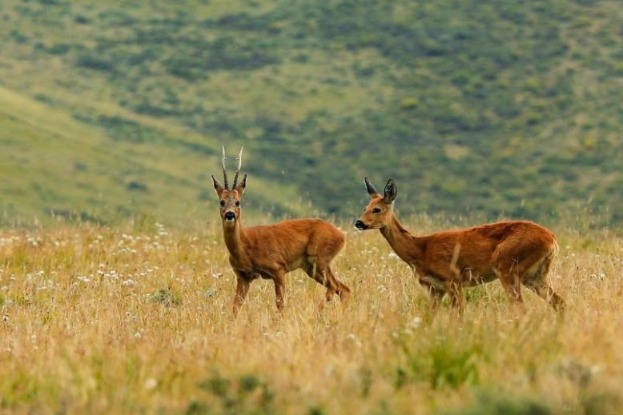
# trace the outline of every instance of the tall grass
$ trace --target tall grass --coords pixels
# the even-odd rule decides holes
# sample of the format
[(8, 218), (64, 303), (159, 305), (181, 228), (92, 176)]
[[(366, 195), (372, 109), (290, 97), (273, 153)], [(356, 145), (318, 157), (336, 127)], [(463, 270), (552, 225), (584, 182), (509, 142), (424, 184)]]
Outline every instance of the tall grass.
[[(335, 270), (352, 291), (352, 301), (344, 308), (336, 300), (320, 311), (324, 290), (299, 271), (288, 275), (286, 311), (276, 312), (272, 283), (256, 280), (237, 320), (231, 314), (234, 282), (219, 228), (214, 224), (194, 230), (169, 229), (157, 224), (149, 227), (124, 227), (72, 226), (51, 230), (5, 230), (0, 233), (0, 413), (76, 414), (133, 413), (166, 414), (414, 414), (616, 414), (623, 409), (623, 349), (619, 340), (623, 328), (621, 267), (623, 260), (623, 241), (615, 236), (598, 233), (577, 235), (570, 231), (560, 232), (561, 253), (552, 277), (554, 285), (570, 305), (563, 316), (556, 315), (541, 299), (526, 291), (524, 313), (509, 306), (497, 282), (469, 290), (464, 318), (457, 318), (447, 303), (433, 317), (424, 293), (408, 270), (376, 232), (364, 233), (347, 232), (347, 246), (336, 260)], [(435, 224), (423, 221), (412, 226), (432, 228)]]

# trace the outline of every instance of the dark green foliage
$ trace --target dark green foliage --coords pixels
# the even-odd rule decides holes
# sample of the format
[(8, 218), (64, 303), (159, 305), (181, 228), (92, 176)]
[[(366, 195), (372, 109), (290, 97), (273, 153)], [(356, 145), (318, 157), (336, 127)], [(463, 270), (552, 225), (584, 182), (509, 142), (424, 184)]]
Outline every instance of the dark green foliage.
[(535, 399), (502, 396), (482, 395), (474, 404), (466, 408), (461, 408), (448, 413), (448, 415), (532, 415), (553, 415), (558, 413), (549, 408), (546, 404)]
[(225, 36), (214, 41), (205, 43), (189, 41), (190, 48), (179, 47), (175, 56), (164, 61), (164, 66), (169, 73), (192, 82), (207, 76), (208, 72), (214, 70), (255, 70), (267, 65), (277, 63), (277, 59), (270, 55), (270, 51), (266, 46), (256, 42), (242, 43), (236, 38)]
[(112, 71), (115, 69), (115, 65), (113, 61), (103, 58), (98, 54), (94, 52), (87, 52), (78, 56), (77, 57), (75, 63), (78, 67), (94, 70), (103, 71)]
[(223, 376), (216, 370), (212, 375), (206, 378), (198, 387), (207, 394), (205, 401), (199, 400), (194, 400), (190, 402), (186, 410), (186, 414), (208, 414), (212, 413), (227, 414), (253, 414), (258, 415), (275, 413), (274, 404), (275, 392), (265, 379), (252, 374), (244, 375), (234, 379), (230, 379)]
[(547, 397), (534, 397), (510, 395), (506, 392), (500, 392), (494, 393), (490, 391), (477, 393), (475, 401), (470, 405), (444, 413), (448, 415), (549, 415), (567, 413), (578, 413), (594, 415), (612, 415), (620, 413), (621, 403), (620, 393), (614, 393), (608, 390), (587, 390), (579, 389), (580, 398), (576, 404), (558, 408), (547, 402)]
[(407, 338), (401, 339), (398, 343), (403, 350), (406, 358), (405, 367), (398, 367), (396, 371), (395, 387), (400, 388), (410, 382), (423, 382), (428, 383), (432, 389), (441, 389), (445, 388), (456, 389), (464, 385), (478, 385), (480, 381), (478, 366), (487, 357), (480, 343), (471, 339), (460, 344), (453, 344), (443, 336), (440, 336), (426, 346), (425, 350), (419, 349)]
[(150, 296), (150, 300), (155, 303), (163, 305), (167, 307), (176, 306), (180, 305), (182, 302), (182, 298), (180, 294), (172, 289), (173, 288), (168, 287), (168, 288), (158, 290)]

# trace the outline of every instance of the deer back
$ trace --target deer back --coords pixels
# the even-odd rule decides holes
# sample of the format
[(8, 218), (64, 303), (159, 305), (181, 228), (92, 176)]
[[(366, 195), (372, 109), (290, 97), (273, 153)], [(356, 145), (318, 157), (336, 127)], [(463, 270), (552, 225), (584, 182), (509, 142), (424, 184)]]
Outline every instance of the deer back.
[(538, 224), (526, 221), (507, 221), (457, 230), (444, 231), (421, 237), (415, 238), (422, 247), (422, 256), (414, 259), (415, 266), (423, 273), (429, 273), (450, 278), (455, 276), (457, 272), (472, 275), (479, 275), (487, 279), (495, 279), (495, 265), (501, 261), (520, 263), (531, 257), (540, 258), (553, 254), (557, 249), (557, 244), (553, 233)]
[(270, 258), (288, 263), (297, 262), (300, 257), (319, 256), (331, 252), (337, 252), (343, 247), (345, 240), (344, 233), (328, 222), (318, 219), (294, 219), (280, 222), (276, 224), (250, 227), (243, 229), (248, 245), (248, 249), (255, 253), (256, 257)]

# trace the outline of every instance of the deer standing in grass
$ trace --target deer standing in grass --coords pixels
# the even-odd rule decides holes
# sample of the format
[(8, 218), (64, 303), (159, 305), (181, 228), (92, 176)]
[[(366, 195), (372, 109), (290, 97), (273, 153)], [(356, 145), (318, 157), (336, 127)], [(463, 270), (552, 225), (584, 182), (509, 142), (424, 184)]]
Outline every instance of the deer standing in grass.
[(365, 185), (371, 199), (360, 218), (354, 223), (358, 230), (378, 229), (398, 256), (410, 266), (420, 283), (428, 289), (435, 307), (439, 304), (444, 295), (448, 294), (453, 305), (462, 311), (464, 303), (462, 288), (489, 282), (499, 278), (508, 297), (516, 303), (522, 303), (521, 284), (530, 289), (550, 303), (557, 310), (564, 308), (564, 301), (552, 288), (548, 279), (549, 269), (558, 249), (554, 234), (540, 225), (526, 221), (507, 221), (457, 230), (449, 230), (418, 237), (411, 234), (401, 225), (393, 209), (398, 190), (394, 180), (389, 178), (382, 196), (365, 177)]
[(233, 304), (233, 313), (237, 314), (248, 292), (251, 282), (259, 277), (273, 280), (275, 289), (277, 309), (282, 310), (284, 306), (285, 274), (291, 271), (301, 269), (314, 280), (326, 287), (326, 301), (330, 300), (335, 293), (344, 302), (349, 298), (350, 289), (336, 278), (330, 266), (332, 261), (344, 246), (345, 240), (344, 233), (328, 222), (318, 219), (300, 219), (286, 220), (276, 224), (243, 228), (240, 205), (246, 185), (247, 174), (238, 184), (238, 179), (242, 161), (242, 147), (238, 159), (238, 166), (234, 177), (233, 186), (229, 189), (225, 162), (226, 156), (223, 147), (223, 168), (224, 184), (212, 176), (215, 189), (220, 201), (220, 213), (225, 243), (230, 254), (229, 260), (237, 279), (236, 291)]

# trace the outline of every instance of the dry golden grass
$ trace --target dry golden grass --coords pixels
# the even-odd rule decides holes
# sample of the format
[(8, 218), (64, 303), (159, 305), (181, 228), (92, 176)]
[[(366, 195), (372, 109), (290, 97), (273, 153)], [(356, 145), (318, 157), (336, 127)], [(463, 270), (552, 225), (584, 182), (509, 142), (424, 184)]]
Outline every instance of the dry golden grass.
[[(464, 414), (617, 414), (623, 406), (623, 317), (622, 240), (614, 236), (596, 232), (587, 236), (564, 230), (559, 235), (561, 250), (552, 278), (557, 291), (568, 301), (568, 310), (561, 318), (533, 294), (525, 291), (526, 305), (523, 314), (508, 304), (497, 282), (468, 291), (466, 314), (459, 320), (447, 304), (432, 318), (426, 296), (403, 262), (394, 256), (378, 232), (348, 232), (347, 245), (334, 264), (339, 278), (352, 288), (352, 300), (345, 309), (336, 300), (317, 313), (325, 290), (299, 272), (289, 273), (286, 312), (276, 312), (272, 282), (255, 281), (239, 318), (234, 320), (231, 312), (234, 284), (219, 226), (213, 224), (196, 230), (166, 229), (159, 225), (144, 229), (77, 226), (51, 230), (0, 232), (0, 412), (43, 414), (222, 414)], [(408, 225), (429, 231), (435, 224), (424, 221)]]

